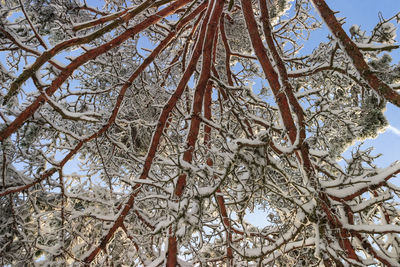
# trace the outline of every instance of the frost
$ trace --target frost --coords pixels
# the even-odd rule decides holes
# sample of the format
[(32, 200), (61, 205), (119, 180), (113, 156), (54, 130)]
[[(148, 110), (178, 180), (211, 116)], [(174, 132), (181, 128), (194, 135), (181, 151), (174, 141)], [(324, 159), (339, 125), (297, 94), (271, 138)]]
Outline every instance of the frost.
[(383, 23), (378, 31), (378, 37), (380, 41), (385, 42), (391, 43), (395, 42), (396, 35), (396, 31), (397, 29), (395, 25), (389, 22), (385, 22), (387, 23)]
[(327, 192), (332, 195), (339, 198), (344, 198), (365, 188), (368, 188), (372, 186), (377, 185), (391, 178), (393, 174), (400, 171), (400, 162), (397, 162), (392, 165), (380, 171), (379, 174), (368, 177), (361, 176), (361, 177), (351, 179), (348, 183), (353, 186), (340, 189), (327, 189)]
[[(261, 21), (262, 13), (256, 1), (137, 1), (107, 0), (101, 8), (95, 1), (53, 0), (8, 0), (0, 5), (0, 99), (14, 95), (0, 110), (0, 261), (3, 265), (74, 266), (78, 264), (98, 266), (161, 266), (174, 259), (181, 266), (287, 266), (382, 265), (397, 266), (399, 247), (398, 207), (400, 166), (398, 162), (381, 169), (371, 148), (363, 150), (357, 145), (341, 161), (341, 153), (356, 141), (377, 136), (387, 125), (384, 111), (388, 100), (398, 99), (394, 90), (382, 95), (371, 87), (369, 77), (399, 89), (400, 67), (391, 60), (397, 46), (394, 42), (397, 15), (380, 21), (370, 34), (355, 24), (349, 29), (354, 45), (350, 48), (366, 59), (361, 72), (351, 57), (335, 38), (329, 37), (316, 44), (307, 38), (322, 25), (308, 1), (266, 0), (270, 21)], [(273, 40), (263, 31), (266, 24), (271, 26)], [(353, 248), (359, 256), (359, 262), (348, 257)], [(310, 53), (300, 49), (308, 44), (315, 47)], [(209, 67), (201, 68), (207, 59), (212, 61)]]

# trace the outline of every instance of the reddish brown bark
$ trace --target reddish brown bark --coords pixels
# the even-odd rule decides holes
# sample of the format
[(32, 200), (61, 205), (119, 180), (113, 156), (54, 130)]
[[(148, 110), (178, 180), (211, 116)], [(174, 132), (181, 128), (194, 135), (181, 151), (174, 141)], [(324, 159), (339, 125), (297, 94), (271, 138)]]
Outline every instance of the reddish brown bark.
[[(81, 140), (59, 163), (58, 167), (63, 167), (73, 156), (77, 154), (84, 144), (96, 138), (106, 132), (111, 126), (114, 122), (117, 116), (126, 92), (133, 82), (150, 64), (168, 45), (178, 32), (179, 31), (174, 31), (169, 34), (152, 52), (135, 71), (130, 77), (127, 82), (123, 85), (118, 96), (113, 110), (109, 118), (107, 123), (99, 130), (90, 136), (85, 139)], [(29, 188), (36, 184), (37, 184), (54, 174), (58, 170), (55, 168), (51, 168), (41, 175), (39, 179), (29, 184), (20, 187), (9, 189), (0, 193), (0, 196), (6, 195), (12, 193), (20, 192)], [(190, 14), (182, 20), (177, 26), (177, 30), (181, 29), (204, 9), (206, 5), (202, 4)]]
[[(125, 16), (123, 20), (117, 20), (102, 28), (90, 34), (83, 37), (78, 37), (66, 40), (56, 45), (49, 50), (45, 51), (41, 54), (36, 53), (36, 51), (29, 50), (30, 52), (38, 56), (38, 57), (35, 61), (30, 67), (25, 69), (11, 85), (9, 91), (5, 97), (3, 102), (7, 102), (10, 97), (15, 94), (20, 86), (26, 81), (47, 62), (49, 62), (56, 66), (59, 70), (65, 70), (54, 63), (50, 59), (60, 52), (70, 47), (76, 46), (88, 43), (121, 25), (122, 24), (133, 18), (138, 14), (143, 11), (150, 6), (152, 1), (149, 0), (144, 3), (133, 10), (132, 10)], [(14, 43), (19, 44), (11, 35), (10, 37)]]
[[(299, 141), (298, 147), (299, 146), (301, 152), (301, 156), (300, 161), (302, 161), (304, 167), (309, 178), (313, 175), (313, 169), (311, 161), (310, 162), (308, 147), (304, 143), (306, 136), (306, 126), (304, 116), (304, 112), (296, 97), (295, 97), (293, 89), (290, 83), (285, 65), (279, 54), (274, 42), (271, 27), (269, 23), (270, 21), (266, 0), (259, 0), (260, 7), (261, 13), (261, 17), (263, 24), (264, 33), (267, 43), (269, 50), (272, 55), (278, 70), (280, 83), (284, 90), (289, 100), (292, 109), (296, 115), (298, 123), (299, 138), (298, 143)], [(283, 112), (287, 112), (285, 109)]]
[[(305, 168), (309, 177), (307, 178), (312, 178), (312, 165), (309, 156), (307, 147), (302, 145), (305, 138), (305, 127), (303, 111), (293, 93), (293, 89), (289, 83), (286, 68), (275, 47), (269, 22), (267, 6), (264, 0), (260, 0), (260, 7), (262, 14), (264, 32), (269, 50), (275, 62), (279, 76), (273, 67), (266, 53), (265, 48), (259, 35), (257, 25), (250, 0), (242, 0), (242, 9), (246, 22), (251, 41), (256, 54), (267, 78), (274, 94), (285, 126), (288, 131), (289, 138), (292, 144), (296, 141), (298, 133), (300, 139), (299, 146), (301, 152), (301, 156), (297, 154), (299, 160)], [(344, 229), (335, 214), (333, 214), (327, 206), (328, 200), (325, 194), (321, 193), (321, 198), (327, 200), (323, 204), (323, 209), (326, 213), (329, 221), (332, 228), (339, 228), (340, 230), (337, 236), (339, 243), (347, 253), (349, 258), (359, 261), (354, 249), (349, 239), (350, 235), (348, 231)], [(298, 119), (299, 127), (296, 127), (292, 116), (292, 109)], [(289, 106), (290, 102), (291, 108)]]
[(352, 61), (354, 66), (357, 70), (360, 75), (369, 85), (372, 88), (379, 94), (383, 96), (386, 100), (399, 107), (400, 107), (400, 95), (395, 91), (387, 84), (378, 78), (371, 70), (365, 60), (360, 50), (357, 46), (344, 31), (340, 22), (336, 18), (333, 11), (329, 7), (324, 0), (312, 0), (316, 8), (319, 12), (322, 18), (340, 44), (342, 48), (346, 53)]
[[(142, 31), (160, 20), (164, 17), (173, 13), (178, 9), (191, 1), (189, 0), (178, 0), (156, 14), (149, 17), (139, 24), (134, 27), (127, 30), (119, 36), (95, 49), (90, 50), (73, 60), (50, 85), (45, 91), (48, 96), (52, 96), (55, 92), (70, 76), (75, 70), (90, 60), (95, 58), (100, 55), (119, 45), (136, 34)], [(42, 94), (36, 98), (34, 102), (27, 107), (10, 125), (0, 132), (0, 142), (7, 138), (21, 126), (43, 103), (47, 102), (47, 97)]]
[[(22, 50), (30, 53), (37, 56), (40, 56), (40, 53), (38, 51), (31, 48), (22, 44), (11, 34), (4, 29), (0, 27), (0, 32), (4, 34), (4, 36), (8, 39), (17, 47)], [(18, 81), (23, 74), (22, 73), (18, 79), (17, 77), (17, 80), (13, 82), (8, 93), (3, 101), (3, 103), (6, 103), (7, 101), (7, 97), (8, 95), (12, 96), (13, 88), (12, 90), (12, 85)], [(48, 57), (48, 62), (59, 70), (64, 70), (64, 68), (49, 58)], [(33, 72), (29, 74), (31, 75), (34, 73)], [(27, 71), (25, 70), (23, 73), (24, 73)], [(20, 85), (22, 83), (21, 81)], [(26, 78), (27, 79), (30, 77)]]
[(73, 27), (73, 31), (77, 31), (93, 27), (110, 21), (117, 20), (119, 24), (125, 23), (132, 19), (135, 15), (136, 16), (138, 11), (142, 11), (147, 9), (151, 7), (158, 7), (167, 4), (173, 0), (164, 0), (156, 1), (152, 0), (148, 0), (143, 3), (135, 8), (131, 8), (112, 14), (100, 13), (96, 10), (86, 6), (78, 8), (81, 9), (92, 11), (101, 15), (103, 15), (103, 17), (83, 23), (81, 23)]
[(225, 64), (226, 72), (228, 83), (231, 87), (232, 85), (233, 87), (232, 74), (230, 66), (231, 50), (229, 46), (228, 40), (226, 36), (224, 22), (225, 24), (224, 16), (221, 16), (220, 23), (220, 29), (221, 39), (222, 39), (225, 50)]
[[(192, 56), (189, 67), (186, 70), (176, 90), (162, 110), (155, 132), (153, 136), (140, 178), (141, 179), (146, 179), (150, 170), (154, 158), (165, 126), (167, 122), (169, 114), (175, 106), (177, 102), (180, 98), (186, 86), (186, 85), (195, 69), (196, 64), (201, 54), (202, 42), (204, 37), (199, 39)], [(105, 247), (115, 232), (121, 225), (125, 217), (133, 205), (135, 198), (139, 191), (139, 185), (136, 185), (133, 189), (133, 191), (117, 219), (109, 231), (103, 238), (99, 246), (95, 248), (89, 256), (85, 260), (85, 262), (90, 263), (94, 259), (101, 249)], [(198, 13), (205, 8), (207, 3), (205, 2), (192, 13)], [(185, 25), (189, 20), (182, 20), (181, 26)]]
[[(79, 142), (77, 146), (60, 162), (60, 167), (64, 166), (81, 148), (85, 143), (97, 137), (106, 131), (112, 124), (115, 120), (126, 91), (135, 79), (154, 59), (168, 44), (176, 34), (176, 32), (172, 32), (168, 37), (164, 39), (156, 49), (154, 49), (150, 56), (146, 58), (142, 65), (137, 69), (129, 79), (127, 83), (124, 84), (117, 99), (117, 102), (107, 124), (104, 126), (97, 132), (91, 136)], [(134, 191), (135, 193), (131, 195), (127, 203), (114, 224), (103, 238), (99, 246), (96, 247), (87, 258), (85, 258), (84, 262), (89, 263), (95, 258), (101, 249), (104, 249), (115, 232), (122, 224), (125, 217), (132, 206), (137, 192)], [(7, 190), (0, 195), (4, 195), (22, 191), (34, 185), (39, 183), (56, 172), (57, 168), (52, 168), (42, 174), (39, 179), (25, 186)], [(177, 28), (180, 29), (202, 10), (205, 8), (205, 3), (197, 8), (194, 12), (181, 21)], [(147, 169), (146, 178), (149, 169)]]
[[(188, 162), (191, 162), (195, 145), (199, 131), (200, 125), (200, 120), (199, 116), (201, 115), (203, 101), (204, 95), (208, 82), (209, 82), (212, 58), (213, 45), (214, 41), (214, 37), (217, 31), (217, 25), (220, 16), (222, 12), (223, 5), (223, 1), (216, 1), (213, 12), (209, 21), (207, 25), (207, 30), (204, 42), (202, 58), (202, 67), (200, 76), (196, 88), (192, 105), (192, 117), (189, 132), (186, 143), (187, 143), (187, 149), (184, 154), (183, 159)], [(177, 196), (181, 196), (184, 185), (178, 181), (177, 188), (175, 192)]]
[[(187, 149), (184, 153), (183, 160), (187, 162), (191, 162), (193, 157), (193, 153), (198, 136), (201, 121), (199, 117), (201, 114), (204, 95), (210, 76), (210, 72), (212, 60), (212, 54), (214, 39), (217, 29), (217, 25), (223, 10), (224, 1), (217, 1), (212, 4), (210, 4), (209, 9), (213, 8), (211, 16), (207, 24), (207, 30), (205, 34), (202, 57), (202, 67), (200, 76), (195, 91), (192, 107), (192, 118), (186, 142)], [(168, 251), (167, 266), (176, 266), (177, 262), (177, 243), (175, 235), (169, 238)], [(186, 185), (186, 174), (181, 174), (178, 179), (175, 191), (175, 196), (180, 198)]]
[(384, 181), (374, 185), (367, 185), (364, 187), (349, 195), (344, 197), (339, 197), (341, 198), (331, 195), (329, 195), (330, 198), (335, 200), (338, 201), (348, 201), (360, 196), (364, 193), (370, 190), (374, 190), (381, 187), (385, 185), (388, 180), (393, 177), (400, 173), (400, 170), (398, 170), (385, 177)]
[[(217, 189), (215, 198), (216, 198), (219, 209), (220, 210), (221, 218), (226, 230), (227, 240), (227, 258), (230, 264), (232, 264), (233, 252), (230, 246), (232, 240), (231, 223), (228, 216), (225, 204), (225, 200), (221, 194), (221, 190)], [(204, 118), (211, 121), (212, 117), (211, 107), (212, 101), (212, 85), (211, 83), (207, 86), (204, 98)], [(210, 126), (205, 124), (204, 127), (204, 144), (210, 149), (211, 128)], [(213, 162), (211, 158), (207, 158), (207, 166), (213, 166)]]
[(242, 11), (244, 15), (246, 21), (247, 27), (251, 41), (257, 57), (259, 61), (273, 92), (276, 99), (276, 103), (278, 104), (283, 121), (285, 127), (288, 132), (289, 138), (293, 145), (296, 140), (297, 129), (291, 115), (291, 111), (289, 105), (288, 100), (284, 92), (280, 90), (281, 86), (279, 82), (278, 74), (273, 67), (266, 53), (265, 48), (263, 44), (259, 34), (257, 25), (252, 8), (251, 1), (247, 0), (242, 0)]
[(161, 139), (164, 128), (170, 113), (173, 109), (178, 101), (181, 97), (186, 87), (188, 82), (194, 71), (197, 63), (200, 57), (202, 50), (202, 43), (204, 39), (204, 34), (206, 30), (206, 23), (208, 20), (210, 13), (209, 11), (204, 18), (204, 19), (199, 38), (195, 47), (190, 61), (175, 91), (168, 101), (164, 106), (159, 118), (157, 126), (155, 130), (145, 162), (142, 173), (140, 177), (142, 179), (147, 178), (148, 173), (150, 169), (153, 159), (155, 156), (160, 139)]
[(392, 264), (382, 257), (378, 255), (378, 254), (370, 243), (363, 237), (362, 237), (360, 233), (355, 231), (350, 231), (352, 235), (358, 238), (364, 249), (368, 249), (366, 250), (373, 255), (374, 258), (378, 260), (386, 266), (393, 266)]
[[(212, 84), (210, 80), (210, 70), (214, 75), (216, 84), (220, 83), (218, 73), (214, 65), (217, 51), (217, 43), (220, 36), (225, 50), (225, 65), (228, 84), (233, 87), (233, 79), (237, 78), (230, 68), (230, 57), (236, 54), (230, 50), (229, 41), (225, 33), (223, 9), (224, 1), (215, 0), (208, 2), (204, 1), (191, 14), (182, 17), (173, 30), (163, 27), (169, 34), (163, 34), (164, 38), (122, 87), (112, 112), (106, 123), (96, 132), (78, 143), (57, 166), (46, 171), (36, 180), (30, 184), (16, 188), (12, 188), (0, 193), (0, 197), (9, 194), (23, 191), (51, 176), (66, 164), (88, 142), (107, 132), (115, 121), (127, 90), (135, 80), (172, 41), (195, 17), (201, 14), (196, 22), (190, 24), (193, 28), (187, 40), (199, 38), (193, 47), (188, 41), (171, 62), (177, 62), (183, 53), (183, 60), (189, 51), (193, 52), (189, 64), (182, 63), (183, 74), (177, 88), (162, 110), (145, 159), (140, 179), (147, 179), (165, 131), (175, 119), (171, 113), (181, 99), (189, 81), (195, 72), (200, 56), (202, 56), (202, 67), (196, 88), (192, 105), (190, 124), (186, 139), (187, 148), (183, 155), (184, 161), (191, 163), (194, 159), (194, 153), (200, 135), (201, 121), (204, 126), (204, 142), (206, 149), (211, 147), (211, 127), (219, 128), (207, 122), (212, 120)], [(294, 91), (288, 79), (311, 73), (289, 75), (279, 50), (279, 45), (275, 39), (267, 9), (266, 0), (259, 0), (265, 40), (261, 39), (251, 0), (242, 0), (243, 13), (254, 50), (274, 94), (287, 134), (284, 141), (296, 145), (294, 153), (280, 151), (273, 143), (267, 144), (280, 158), (296, 156), (300, 167), (306, 170), (308, 178), (312, 178), (314, 167), (311, 162), (308, 147), (304, 142), (306, 125), (303, 110), (295, 96)], [(361, 262), (352, 243), (352, 239), (359, 239), (366, 251), (384, 264), (389, 265), (387, 261), (379, 255), (373, 246), (361, 232), (346, 229), (342, 224), (353, 224), (357, 217), (353, 213), (350, 206), (346, 202), (358, 197), (363, 193), (384, 186), (387, 180), (399, 172), (394, 172), (381, 183), (371, 186), (366, 186), (342, 198), (331, 196), (320, 190), (315, 199), (321, 206), (317, 208), (324, 220), (327, 219), (330, 230), (349, 259)], [(123, 42), (127, 32), (137, 33), (158, 21), (155, 16), (170, 14), (177, 12), (177, 2), (182, 6), (191, 1), (180, 0), (154, 15), (147, 18), (142, 22), (106, 44), (87, 52), (70, 63), (53, 82), (47, 90), (50, 95), (55, 93), (74, 71), (87, 61), (95, 58), (100, 53), (104, 53)], [(99, 245), (92, 250), (84, 260), (85, 264), (90, 264), (101, 250), (105, 250), (116, 231), (121, 227), (128, 234), (124, 221), (129, 212), (136, 214), (137, 219), (143, 221), (147, 228), (154, 229), (154, 225), (138, 212), (132, 208), (142, 187), (139, 182), (132, 189), (127, 202), (119, 205), (117, 218), (101, 239)], [(246, 232), (234, 228), (228, 215), (228, 211), (223, 194), (228, 191), (217, 189), (215, 196), (221, 220), (226, 232), (226, 255), (215, 261), (227, 260), (232, 264), (233, 250), (232, 233), (249, 236)], [(47, 102), (47, 96), (41, 95), (1, 133), (0, 141), (3, 141), (22, 126), (29, 116), (39, 109), (41, 104)], [(169, 227), (166, 266), (176, 266), (180, 248), (174, 227)], [(222, 115), (224, 111), (233, 113), (240, 127), (250, 140), (253, 136), (252, 125), (243, 114), (252, 107), (245, 103), (238, 106), (244, 110), (224, 110), (220, 101)], [(35, 67), (28, 70), (42, 67), (54, 54), (68, 46), (77, 44), (74, 42), (66, 43), (45, 53), (37, 59)], [(179, 201), (184, 193), (188, 176), (183, 173), (178, 179), (173, 200)], [(246, 102), (246, 98), (238, 95), (221, 83), (219, 93), (228, 101), (237, 95), (239, 101)], [(252, 233), (250, 236), (264, 238), (270, 242), (273, 252), (288, 243), (284, 240), (281, 244), (262, 234)], [(124, 11), (112, 19), (101, 18), (92, 25), (99, 25), (125, 15), (128, 11)], [(336, 211), (332, 199), (340, 202), (345, 211), (344, 217)], [(172, 0), (162, 0), (158, 2), (147, 1), (143, 4), (154, 5), (169, 2)], [(369, 75), (360, 62), (358, 70), (365, 73), (364, 79), (368, 81)], [(257, 122), (255, 118), (247, 117), (267, 129), (271, 127), (261, 120)], [(320, 189), (315, 182), (307, 189), (311, 191)], [(302, 226), (288, 239), (297, 238)], [(213, 166), (212, 158), (205, 158), (209, 167)], [(387, 211), (384, 215), (387, 222), (391, 221)], [(31, 77), (22, 75), (18, 82)], [(282, 129), (273, 129), (274, 131), (282, 135)], [(201, 30), (196, 30), (199, 22), (202, 22)], [(325, 70), (325, 66), (310, 72)], [(290, 160), (291, 167), (296, 168), (295, 163)], [(310, 219), (306, 213), (304, 224)], [(202, 13), (208, 5), (207, 14)], [(63, 184), (61, 173), (59, 184)], [(205, 120), (201, 119), (202, 109)], [(64, 209), (61, 216), (64, 222)], [(330, 65), (328, 69), (337, 70)], [(249, 148), (258, 146), (249, 144)], [(373, 79), (368, 84), (375, 84)], [(342, 45), (347, 52), (346, 44)], [(134, 243), (135, 247), (139, 250), (138, 245)], [(255, 57), (243, 56), (250, 59)], [(391, 97), (390, 93), (384, 97)], [(335, 263), (340, 266), (341, 261)], [(309, 199), (314, 199), (313, 194)], [(319, 0), (313, 2), (324, 2)]]
[(77, 31), (85, 29), (111, 21), (119, 19), (115, 22), (114, 23), (119, 25), (127, 22), (131, 19), (136, 15), (138, 10), (142, 11), (150, 7), (154, 4), (154, 1), (148, 0), (135, 8), (132, 8), (124, 10), (123, 11), (108, 15), (109, 14), (103, 14), (103, 17), (102, 17), (98, 19), (89, 21), (90, 22), (81, 23), (73, 27), (73, 31)]
[(338, 229), (338, 231), (335, 231), (335, 235), (340, 245), (344, 251), (346, 251), (348, 257), (353, 260), (360, 261), (349, 239), (351, 235), (350, 234), (346, 229), (344, 229), (342, 224), (335, 214), (331, 211), (331, 209), (329, 201), (325, 193), (320, 193), (321, 205), (321, 206), (325, 213), (328, 219), (329, 224), (332, 229)]
[(22, 11), (32, 30), (33, 31), (36, 38), (40, 44), (43, 48), (47, 49), (47, 45), (44, 42), (42, 38), (38, 33), (36, 29), (33, 25), (29, 17), (26, 12), (23, 4), (21, 0), (19, 0), (19, 1), (21, 8)]
[(57, 168), (50, 168), (40, 175), (40, 177), (34, 181), (30, 183), (23, 186), (18, 187), (14, 188), (9, 188), (1, 192), (0, 193), (0, 197), (10, 194), (15, 193), (17, 193), (27, 189), (41, 182), (49, 177), (50, 177), (55, 173), (57, 172)]

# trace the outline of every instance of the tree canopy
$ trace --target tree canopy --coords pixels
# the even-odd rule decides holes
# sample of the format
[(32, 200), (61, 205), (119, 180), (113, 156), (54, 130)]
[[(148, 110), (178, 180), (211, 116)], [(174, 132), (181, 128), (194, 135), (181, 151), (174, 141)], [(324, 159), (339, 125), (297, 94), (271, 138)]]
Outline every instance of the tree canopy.
[[(377, 17), (375, 28), (369, 33), (359, 25), (350, 26), (348, 35), (343, 28), (343, 20), (322, 0), (112, 0), (96, 1), (74, 0), (9, 0), (0, 2), (0, 170), (0, 265), (5, 266), (76, 266), (81, 265), (106, 266), (400, 266), (399, 183), (393, 182), (400, 169), (400, 162), (389, 163), (385, 168), (376, 167), (371, 149), (354, 148), (351, 157), (340, 162), (342, 153), (357, 140), (374, 137), (389, 124), (382, 112), (388, 102), (400, 108), (400, 65), (393, 63), (390, 54), (397, 51), (396, 28), (400, 20), (400, 12)], [(332, 32), (308, 54), (302, 51), (311, 33), (325, 26)], [(260, 218), (266, 226), (261, 228), (246, 220), (245, 215), (261, 208)]]

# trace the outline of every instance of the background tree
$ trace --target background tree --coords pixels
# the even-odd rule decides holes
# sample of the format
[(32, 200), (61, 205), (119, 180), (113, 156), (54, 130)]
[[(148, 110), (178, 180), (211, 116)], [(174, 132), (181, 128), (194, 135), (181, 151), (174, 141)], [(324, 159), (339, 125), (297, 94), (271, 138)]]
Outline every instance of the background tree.
[[(1, 151), (0, 216), (0, 260), (2, 265), (37, 264), (54, 266), (62, 264), (162, 266), (362, 266), (396, 266), (400, 264), (398, 186), (390, 182), (400, 171), (400, 163), (396, 162), (385, 168), (376, 168), (371, 150), (356, 149), (343, 166), (338, 163), (342, 152), (356, 140), (373, 137), (388, 124), (382, 112), (387, 102), (400, 106), (399, 85), (400, 67), (391, 63), (390, 51), (398, 48), (394, 41), (399, 14), (380, 20), (369, 36), (356, 25), (350, 28), (350, 37), (344, 32), (341, 22), (323, 0), (234, 0), (226, 1), (154, 0), (140, 1), (106, 0), (101, 10), (77, 0), (7, 0), (0, 3)], [(331, 30), (332, 36), (308, 55), (299, 53), (305, 39), (323, 24)], [(256, 207), (264, 207), (267, 224), (262, 230), (242, 218)], [(69, 169), (79, 161), (80, 169), (74, 172)]]

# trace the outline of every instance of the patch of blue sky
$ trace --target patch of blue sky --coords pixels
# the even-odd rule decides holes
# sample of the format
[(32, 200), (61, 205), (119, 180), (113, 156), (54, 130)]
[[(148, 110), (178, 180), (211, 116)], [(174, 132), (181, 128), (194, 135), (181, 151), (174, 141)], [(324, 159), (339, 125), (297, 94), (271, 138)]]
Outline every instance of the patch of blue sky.
[[(354, 24), (361, 25), (362, 29), (370, 33), (379, 21), (380, 13), (385, 18), (390, 17), (400, 11), (400, 1), (396, 0), (381, 0), (378, 5), (377, 0), (327, 0), (327, 4), (334, 10), (341, 12), (335, 15), (340, 18), (345, 18), (345, 23), (342, 27), (349, 33), (349, 28)], [(370, 139), (364, 140), (361, 148), (365, 150), (369, 147), (374, 147), (373, 154), (383, 154), (374, 163), (379, 167), (387, 167), (393, 162), (400, 159), (399, 155), (400, 147), (400, 123), (399, 108), (391, 104), (387, 104), (385, 115), (390, 125), (384, 130), (374, 139)], [(304, 41), (304, 46), (300, 53), (304, 55), (311, 53), (320, 42), (328, 41), (329, 31), (325, 26), (312, 32), (308, 40)], [(246, 214), (244, 218), (258, 228), (268, 227), (269, 221), (268, 222), (269, 211), (260, 206), (256, 206), (254, 210), (246, 210)], [(349, 158), (352, 152), (361, 142), (357, 141), (342, 154), (345, 158)], [(400, 53), (397, 51), (391, 54), (394, 63), (400, 63)], [(398, 180), (392, 179), (391, 182), (400, 185)], [(397, 42), (399, 42), (399, 34), (397, 34)], [(340, 161), (341, 165), (344, 166), (344, 161)], [(319, 19), (318, 14), (313, 14)], [(257, 85), (253, 88), (257, 91)]]
[[(336, 16), (343, 19), (343, 28), (349, 35), (349, 29), (353, 24), (360, 25), (362, 30), (369, 34), (379, 21), (380, 17), (387, 18), (391, 17), (400, 11), (400, 2), (397, 0), (381, 0), (378, 5), (377, 0), (327, 0), (327, 4), (335, 11), (339, 11)], [(391, 104), (388, 104), (385, 113), (389, 126), (384, 130), (374, 139), (368, 139), (363, 141), (362, 148), (374, 147), (377, 154), (383, 154), (375, 161), (379, 167), (386, 167), (392, 162), (399, 159), (398, 152), (400, 149), (400, 118), (398, 115), (398, 108)], [(324, 42), (329, 42), (328, 38), (331, 34), (325, 25), (319, 29), (312, 31), (308, 39), (304, 41), (300, 54), (305, 55), (312, 53), (319, 43)], [(343, 157), (349, 157), (353, 149), (362, 142), (357, 141), (343, 153)], [(397, 51), (391, 54), (394, 63), (400, 63), (400, 53)], [(317, 18), (320, 19), (318, 14), (315, 11), (311, 13)], [(399, 34), (397, 34), (397, 41), (399, 41)]]
[[(327, 2), (333, 10), (341, 11), (336, 16), (345, 18), (344, 29), (349, 33), (349, 28), (355, 24), (360, 25), (362, 30), (364, 30), (369, 34), (379, 21), (379, 17), (387, 18), (391, 17), (400, 11), (400, 2), (397, 0), (383, 0), (379, 1), (373, 0), (365, 0), (361, 1), (353, 0), (328, 0)], [(368, 139), (363, 142), (362, 148), (373, 147), (375, 148), (374, 153), (383, 155), (376, 160), (377, 167), (387, 167), (392, 162), (400, 159), (399, 155), (400, 147), (400, 123), (399, 108), (391, 104), (388, 104), (385, 113), (385, 115), (389, 123), (389, 127), (388, 127), (374, 139)], [(393, 59), (393, 63), (400, 63), (400, 55), (399, 51), (395, 51), (391, 53)], [(348, 158), (354, 146), (347, 149), (342, 155)], [(355, 146), (359, 145), (361, 143), (356, 141)], [(396, 40), (399, 43), (399, 33)], [(316, 36), (316, 40), (321, 39), (320, 37)], [(397, 34), (400, 31), (397, 28)]]
[(157, 45), (150, 41), (150, 40), (146, 35), (140, 34), (139, 39), (138, 37), (137, 45), (136, 49), (140, 55), (145, 57), (149, 55), (151, 52)]
[[(379, 11), (386, 18), (392, 16), (395, 12), (400, 10), (400, 2), (397, 0), (382, 0), (378, 2), (374, 0), (327, 0), (328, 5), (334, 10), (341, 11), (336, 15), (339, 17), (344, 17), (346, 22), (343, 27), (347, 31), (353, 24), (357, 24), (361, 25), (361, 29), (370, 32), (379, 20)], [(386, 167), (392, 162), (399, 159), (400, 143), (400, 116), (398, 116), (398, 108), (388, 104), (385, 114), (389, 122), (390, 126), (375, 139), (364, 140), (363, 148), (374, 146), (376, 153), (382, 153), (382, 156), (375, 161), (379, 167)], [(304, 42), (304, 47), (301, 51), (302, 54), (306, 54), (311, 53), (320, 42), (324, 40), (328, 41), (327, 37), (330, 33), (325, 27), (311, 33), (310, 38)], [(261, 228), (268, 225), (268, 212), (261, 207), (256, 206), (253, 211), (247, 210), (244, 219)], [(148, 50), (154, 49), (155, 45), (146, 36), (140, 35), (138, 42), (138, 51), (143, 57), (149, 54)], [(75, 159), (68, 162), (64, 168), (65, 175), (83, 175), (84, 173), (78, 161)], [(54, 58), (64, 64), (68, 64), (71, 61), (66, 57), (77, 57), (84, 51), (80, 48), (74, 50), (66, 51), (58, 54)], [(259, 95), (263, 87), (267, 87), (268, 83), (265, 79), (257, 78), (253, 87), (254, 92)], [(88, 5), (96, 7), (100, 9), (104, 6), (104, 1), (94, 0), (87, 0)], [(400, 53), (392, 53), (393, 62), (397, 63), (400, 59)], [(267, 103), (272, 104), (274, 103), (272, 96), (263, 98)], [(351, 146), (343, 155), (348, 158), (354, 146)], [(23, 14), (16, 12), (10, 16), (14, 20)], [(4, 53), (0, 52), (0, 59), (3, 64), (6, 60)], [(23, 88), (34, 88), (32, 83), (28, 81)], [(240, 64), (233, 67), (234, 72), (240, 71)], [(63, 155), (57, 154), (55, 159), (60, 159)], [(189, 84), (194, 84), (193, 77)], [(71, 82), (75, 86), (79, 85), (73, 82)], [(21, 69), (25, 65), (21, 63)], [(313, 14), (318, 17), (317, 13)], [(359, 145), (358, 141), (355, 145)], [(32, 62), (32, 59), (27, 60)]]

